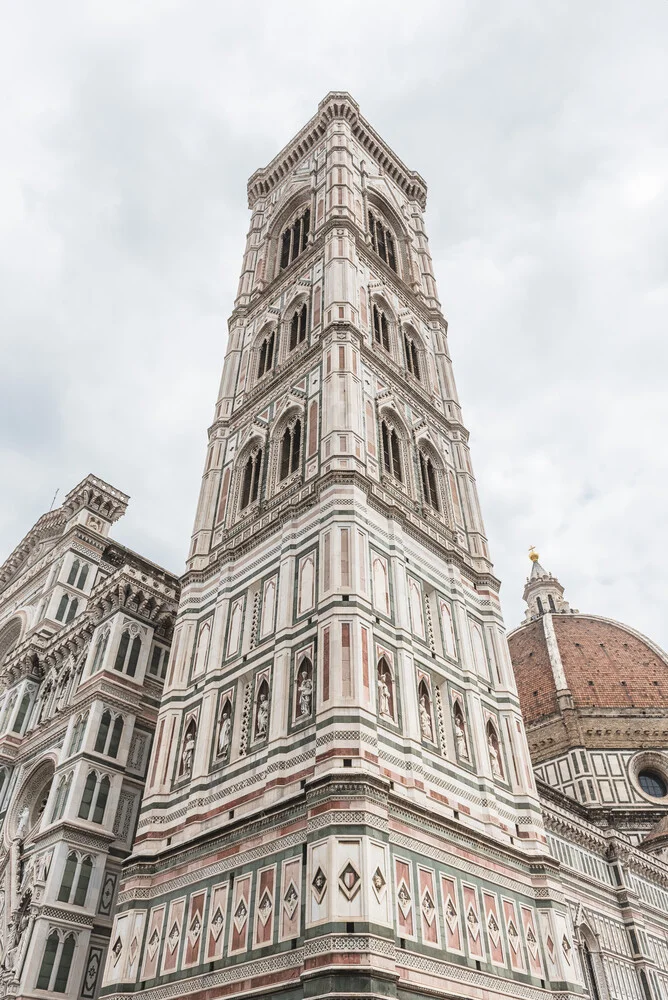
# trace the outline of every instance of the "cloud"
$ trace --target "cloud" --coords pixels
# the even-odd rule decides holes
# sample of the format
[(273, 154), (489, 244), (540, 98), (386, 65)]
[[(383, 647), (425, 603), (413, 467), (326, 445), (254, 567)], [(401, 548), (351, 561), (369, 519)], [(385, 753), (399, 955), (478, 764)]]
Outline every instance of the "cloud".
[(664, 496), (668, 485), (665, 314), (668, 301), (668, 145), (663, 121), (668, 72), (661, 44), (668, 26), (666, 4), (649, 1), (639, 10), (624, 4), (425, 2), (409, 11), (399, 2), (244, 4), (162, 2), (28, 3), (13, 6), (0, 42), (3, 154), (0, 158), (0, 347), (0, 552), (9, 552), (53, 498), (93, 471), (132, 495), (130, 510), (117, 529), (118, 538), (173, 570), (181, 570), (189, 540), (205, 449), (247, 229), (245, 180), (305, 124), (329, 89), (349, 89), (374, 127), (429, 184), (427, 226), (485, 517), (509, 626), (520, 621), (527, 548), (533, 542), (578, 608), (619, 618), (668, 646)]

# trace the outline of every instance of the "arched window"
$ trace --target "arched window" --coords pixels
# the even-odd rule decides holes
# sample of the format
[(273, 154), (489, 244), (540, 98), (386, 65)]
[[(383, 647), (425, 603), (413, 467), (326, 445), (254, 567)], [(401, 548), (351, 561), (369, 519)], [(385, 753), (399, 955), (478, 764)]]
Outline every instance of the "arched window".
[(381, 437), (383, 464), (385, 471), (401, 482), (403, 481), (399, 438), (395, 429), (387, 420), (381, 420)]
[(46, 990), (50, 990), (56, 956), (60, 947), (60, 939), (57, 931), (53, 930), (47, 939), (41, 966), (36, 985), (36, 989)]
[(95, 805), (93, 812), (92, 822), (99, 824), (103, 822), (106, 805), (110, 788), (110, 780), (108, 776), (104, 776), (99, 784)]
[(395, 713), (394, 686), (391, 671), (385, 656), (381, 656), (378, 662), (377, 669), (378, 705), (379, 716), (395, 720)]
[(69, 753), (71, 755), (78, 753), (83, 742), (83, 738), (87, 722), (87, 714), (86, 714), (78, 718), (73, 728)]
[(111, 723), (111, 714), (109, 710), (105, 710), (102, 714), (96, 740), (94, 748), (95, 752), (104, 753), (107, 741), (109, 730)]
[(98, 780), (96, 773), (92, 771), (88, 774), (78, 813), (79, 818), (88, 819), (90, 812), (92, 803)]
[(66, 805), (72, 778), (72, 772), (68, 775), (61, 778), (58, 784), (51, 818), (51, 822), (55, 822), (63, 816)]
[(99, 634), (97, 641), (91, 673), (95, 673), (101, 666), (106, 650), (109, 638), (110, 632), (111, 631), (107, 630)]
[(71, 934), (64, 940), (57, 965), (57, 970), (53, 984), (51, 988), (53, 992), (64, 993), (67, 991), (67, 985), (76, 941), (75, 936)]
[(79, 559), (75, 559), (72, 564), (67, 580), (67, 585), (72, 585), (75, 583), (80, 567), (80, 563)]
[(75, 876), (79, 861), (77, 854), (71, 851), (68, 855), (64, 870), (62, 879), (58, 894), (57, 900), (69, 903)]
[(369, 210), (369, 230), (371, 238), (371, 244), (377, 255), (396, 272), (397, 272), (394, 238), (391, 232), (379, 217)]
[(419, 380), (421, 379), (418, 352), (415, 341), (407, 332), (404, 332), (404, 347), (407, 370)]
[(423, 495), (426, 504), (438, 512), (440, 508), (438, 499), (437, 478), (434, 464), (430, 456), (420, 450), (419, 455), (420, 472)]
[(127, 665), (127, 674), (132, 677), (135, 676), (137, 664), (141, 648), (141, 640), (139, 636), (136, 636), (132, 642)]
[(382, 346), (386, 351), (390, 352), (389, 330), (389, 326), (386, 313), (375, 302), (372, 309), (373, 333), (374, 342)]
[(86, 857), (81, 864), (77, 885), (73, 901), (75, 905), (81, 906), (85, 906), (87, 893), (93, 866), (92, 858)]
[(120, 741), (122, 735), (124, 723), (122, 717), (118, 716), (115, 720), (107, 749), (107, 753), (110, 757), (115, 758), (117, 757)]
[(64, 594), (61, 597), (55, 617), (57, 621), (62, 621), (64, 620), (67, 609), (69, 603), (69, 599), (68, 595)]
[(70, 603), (66, 618), (64, 623), (70, 623), (74, 618), (77, 612), (78, 608), (78, 599), (74, 598)]
[(294, 350), (297, 346), (305, 341), (307, 330), (307, 306), (305, 302), (301, 307), (294, 312), (290, 324), (290, 336), (289, 347), (290, 351)]
[(22, 698), (12, 730), (14, 732), (21, 733), (31, 701), (31, 696), (29, 692), (25, 692)]
[(281, 241), (280, 271), (286, 268), (306, 249), (310, 228), (310, 209), (307, 208), (282, 234)]
[(240, 509), (242, 510), (258, 499), (262, 464), (263, 453), (261, 448), (250, 455), (245, 464), (243, 472), (241, 491)]
[(0, 664), (2, 664), (6, 658), (18, 643), (21, 635), (21, 622), (17, 618), (7, 624), (0, 632)]
[(77, 583), (77, 588), (82, 590), (85, 586), (87, 579), (89, 571), (89, 564), (83, 564)]
[(544, 614), (544, 608), (540, 597), (537, 597), (537, 606), (538, 610), (541, 615)]
[(300, 465), (301, 449), (301, 422), (298, 418), (293, 424), (285, 428), (281, 443), (281, 449), (279, 473), (279, 481), (283, 480), (293, 473), (298, 471)]
[(602, 1000), (598, 976), (597, 965), (600, 960), (595, 937), (586, 925), (582, 924), (578, 930), (578, 934), (585, 984), (591, 1000)]
[(556, 608), (554, 600), (552, 594), (548, 594), (548, 601), (549, 607), (551, 612), (556, 613)]
[(275, 338), (275, 333), (273, 330), (262, 342), (259, 354), (257, 375), (258, 379), (271, 370), (273, 365)]

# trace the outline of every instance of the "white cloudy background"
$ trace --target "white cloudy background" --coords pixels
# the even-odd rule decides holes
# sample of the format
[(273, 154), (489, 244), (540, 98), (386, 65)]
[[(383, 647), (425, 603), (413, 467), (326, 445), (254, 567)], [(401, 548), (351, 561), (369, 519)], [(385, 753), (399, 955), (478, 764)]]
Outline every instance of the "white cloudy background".
[(408, 165), (429, 182), (427, 224), (485, 515), (509, 626), (520, 621), (528, 544), (538, 545), (544, 564), (559, 575), (575, 607), (625, 620), (668, 646), (667, 434), (668, 184), (668, 6), (664, 0), (563, 2), (446, 0), (268, 2), (3, 0), (0, 53), (0, 561), (41, 513), (90, 471), (133, 496), (128, 513), (115, 531), (119, 540), (179, 573), (185, 557), (248, 220), (244, 190), (249, 174), (270, 159), (312, 115), (327, 90), (346, 89), (360, 102), (362, 112)]

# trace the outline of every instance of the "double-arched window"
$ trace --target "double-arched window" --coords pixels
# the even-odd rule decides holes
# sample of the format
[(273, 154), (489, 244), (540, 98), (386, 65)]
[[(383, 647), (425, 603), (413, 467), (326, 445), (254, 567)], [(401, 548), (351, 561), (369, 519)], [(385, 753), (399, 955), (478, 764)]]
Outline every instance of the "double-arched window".
[(259, 448), (249, 455), (244, 466), (242, 476), (240, 506), (241, 511), (258, 499), (262, 470), (263, 448)]
[(258, 379), (271, 370), (273, 365), (275, 340), (275, 331), (271, 331), (263, 340), (260, 347), (259, 353), (257, 375)]
[(63, 930), (58, 930), (54, 928), (48, 936), (41, 965), (35, 989), (66, 994), (69, 976), (76, 943), (76, 935), (72, 932), (66, 934)]
[(419, 380), (421, 380), (420, 366), (419, 362), (418, 349), (414, 338), (406, 331), (404, 331), (404, 350), (407, 370)]
[[(82, 857), (73, 851), (68, 854), (57, 898), (59, 902), (72, 903), (78, 906), (85, 906), (87, 893), (94, 862), (90, 856)], [(72, 899), (72, 891), (76, 881), (76, 888)]]
[(383, 419), (381, 422), (381, 439), (383, 466), (385, 472), (392, 476), (400, 482), (403, 482), (401, 455), (401, 449), (399, 437), (395, 428), (389, 421)]
[(127, 627), (121, 637), (113, 666), (116, 671), (123, 672), (132, 677), (135, 676), (138, 661), (141, 650), (141, 636), (135, 635), (133, 639)]
[(79, 589), (83, 589), (87, 579), (89, 571), (89, 565), (85, 562), (82, 564), (78, 558), (73, 561), (67, 580), (68, 585), (76, 586)]
[(78, 599), (74, 598), (70, 599), (69, 595), (63, 593), (56, 612), (56, 620), (68, 624), (74, 619), (78, 609)]
[(69, 750), (69, 755), (71, 756), (79, 752), (82, 745), (88, 718), (88, 712), (79, 716), (73, 727), (72, 732)]
[(396, 255), (395, 251), (394, 238), (389, 229), (379, 217), (369, 209), (369, 231), (371, 239), (371, 245), (380, 258), (397, 273)]
[(64, 813), (72, 780), (72, 771), (67, 775), (63, 775), (60, 779), (57, 787), (55, 799), (50, 821), (53, 823), (60, 819)]
[(107, 755), (113, 758), (117, 757), (121, 737), (123, 730), (123, 720), (122, 716), (116, 716), (112, 724), (112, 714), (107, 708), (103, 713), (101, 719), (94, 748), (95, 752)]
[(302, 435), (302, 429), (301, 420), (297, 419), (285, 428), (281, 441), (281, 447), (279, 471), (279, 482), (285, 479), (290, 475), (298, 471), (300, 466)]
[(386, 351), (390, 352), (389, 326), (387, 316), (383, 309), (374, 303), (372, 309), (373, 335), (374, 342), (382, 346)]
[(420, 449), (419, 454), (419, 459), (420, 473), (423, 497), (426, 504), (433, 508), (437, 512), (441, 511), (438, 498), (437, 477), (435, 466), (430, 456)]
[(78, 813), (79, 818), (86, 820), (90, 819), (93, 823), (102, 824), (110, 788), (110, 779), (106, 774), (100, 778), (96, 772), (92, 771), (88, 774)]
[(280, 267), (281, 271), (285, 269), (306, 249), (310, 228), (310, 209), (307, 208), (283, 233), (281, 238)]
[(306, 340), (308, 311), (306, 303), (303, 303), (301, 307), (296, 309), (292, 316), (290, 324), (290, 331), (289, 350), (291, 351)]

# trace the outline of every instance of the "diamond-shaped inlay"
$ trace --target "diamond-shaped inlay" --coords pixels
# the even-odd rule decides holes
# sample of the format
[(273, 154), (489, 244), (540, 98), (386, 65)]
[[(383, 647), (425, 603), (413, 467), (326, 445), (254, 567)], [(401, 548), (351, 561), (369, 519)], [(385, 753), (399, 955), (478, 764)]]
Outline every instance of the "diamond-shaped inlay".
[(445, 917), (451, 932), (453, 934), (458, 923), (458, 918), (457, 911), (451, 897), (448, 897), (445, 910)]
[(134, 936), (130, 945), (130, 960), (133, 965), (135, 959), (139, 946), (138, 940), (136, 936)]
[(155, 928), (148, 942), (148, 951), (149, 957), (152, 961), (154, 958), (160, 943), (160, 936), (158, 932), (157, 928)]
[(566, 960), (570, 965), (570, 953), (572, 947), (568, 938), (564, 934), (562, 941), (562, 949)]
[(429, 927), (433, 922), (435, 914), (435, 905), (431, 894), (427, 888), (422, 895), (421, 908), (423, 915)]
[(234, 914), (234, 923), (238, 932), (240, 933), (248, 917), (248, 909), (245, 900), (241, 897)]
[(554, 942), (551, 936), (549, 934), (546, 941), (547, 948), (552, 961), (554, 961)]
[(118, 936), (112, 948), (112, 952), (114, 956), (114, 965), (118, 962), (123, 949), (123, 945), (120, 936)]
[(292, 919), (299, 902), (299, 897), (295, 883), (291, 881), (283, 898), (284, 908), (290, 920)]
[(534, 958), (536, 957), (537, 949), (537, 942), (533, 928), (529, 926), (526, 932), (526, 938), (527, 944), (531, 953)]
[(191, 944), (194, 947), (201, 934), (202, 926), (200, 917), (198, 913), (195, 913), (188, 929), (188, 937)]
[(168, 936), (167, 942), (170, 951), (174, 952), (179, 942), (180, 936), (180, 931), (177, 923), (175, 922), (172, 927)]
[(267, 889), (265, 889), (260, 901), (258, 909), (258, 916), (263, 926), (265, 926), (271, 916), (273, 908), (273, 901), (271, 895)]
[(401, 880), (397, 893), (397, 900), (403, 916), (407, 917), (412, 905), (412, 899), (408, 888), (405, 882)]
[(377, 867), (372, 876), (371, 881), (374, 893), (379, 903), (382, 901), (386, 891), (386, 881), (380, 867)]
[(487, 925), (489, 934), (495, 946), (498, 946), (500, 935), (500, 931), (498, 923), (493, 912), (489, 911)]
[(361, 880), (361, 876), (349, 859), (339, 875), (339, 887), (346, 898), (351, 902), (360, 890)]
[(326, 892), (327, 886), (327, 877), (319, 866), (312, 880), (312, 890), (317, 903), (320, 904), (322, 901)]
[(519, 945), (519, 935), (514, 923), (511, 918), (508, 924), (507, 931), (509, 943), (514, 952), (517, 953)]
[(210, 928), (215, 940), (217, 941), (224, 927), (224, 916), (220, 907), (218, 906), (212, 918)]
[(472, 938), (476, 939), (480, 930), (478, 917), (472, 906), (470, 906), (467, 915), (467, 924)]

